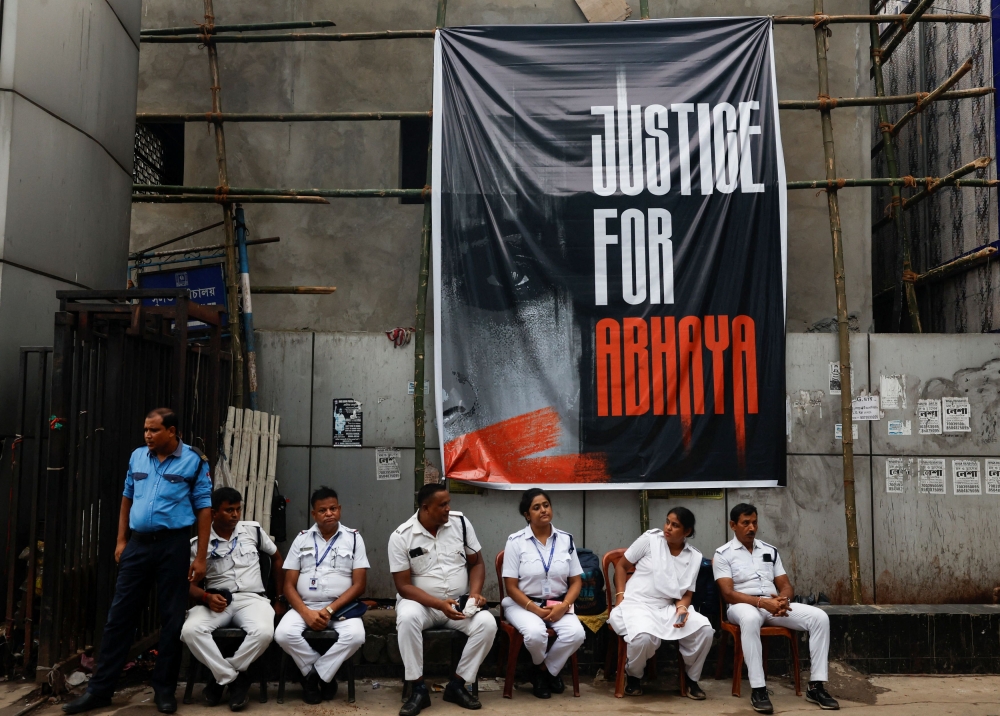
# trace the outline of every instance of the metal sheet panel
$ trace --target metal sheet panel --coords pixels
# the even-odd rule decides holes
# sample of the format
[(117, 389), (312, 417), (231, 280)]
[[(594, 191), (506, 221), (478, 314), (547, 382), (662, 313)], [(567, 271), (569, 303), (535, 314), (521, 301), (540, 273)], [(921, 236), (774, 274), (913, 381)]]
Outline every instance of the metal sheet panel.
[(287, 541), (278, 545), (283, 554), (287, 554), (287, 549), (295, 535), (300, 531), (309, 527), (311, 523), (308, 501), (309, 493), (309, 470), (308, 449), (300, 447), (284, 447), (279, 444), (277, 453), (276, 470), (277, 482), (276, 491), (286, 498), (286, 529)]
[(708, 499), (687, 497), (681, 498), (670, 497), (664, 498), (649, 499), (649, 513), (650, 527), (662, 528), (669, 510), (675, 507), (687, 507), (696, 517), (695, 535), (688, 541), (702, 553), (704, 557), (711, 559), (715, 549), (728, 539), (728, 522), (725, 499)]
[(308, 445), (310, 416), (312, 369), (312, 354), (313, 334), (308, 332), (282, 332), (256, 331), (255, 336), (257, 353), (258, 391), (259, 409), (281, 417), (280, 432), (280, 445)]

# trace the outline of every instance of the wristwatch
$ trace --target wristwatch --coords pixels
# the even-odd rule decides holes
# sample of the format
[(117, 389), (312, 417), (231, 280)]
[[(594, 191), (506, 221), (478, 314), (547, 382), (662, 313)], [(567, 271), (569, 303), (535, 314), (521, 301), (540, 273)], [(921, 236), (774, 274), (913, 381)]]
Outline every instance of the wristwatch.
[(334, 612), (330, 606), (326, 606), (324, 609), (331, 617), (334, 615)]

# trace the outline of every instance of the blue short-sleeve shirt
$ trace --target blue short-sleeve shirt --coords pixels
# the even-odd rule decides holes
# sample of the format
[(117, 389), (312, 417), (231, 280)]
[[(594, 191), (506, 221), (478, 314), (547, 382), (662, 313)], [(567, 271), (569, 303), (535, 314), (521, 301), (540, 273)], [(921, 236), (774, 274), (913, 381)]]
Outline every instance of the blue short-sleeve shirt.
[(146, 447), (137, 448), (131, 456), (122, 496), (133, 500), (129, 518), (129, 526), (134, 531), (146, 532), (187, 527), (195, 522), (195, 511), (211, 506), (212, 483), (209, 474), (209, 463), (189, 446), (179, 441), (177, 449), (162, 462)]

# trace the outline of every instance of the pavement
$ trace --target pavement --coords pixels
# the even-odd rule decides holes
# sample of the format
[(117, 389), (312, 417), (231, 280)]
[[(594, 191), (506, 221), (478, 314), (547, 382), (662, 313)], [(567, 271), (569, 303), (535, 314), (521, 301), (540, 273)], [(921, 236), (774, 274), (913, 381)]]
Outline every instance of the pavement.
[[(481, 716), (547, 716), (552, 713), (609, 716), (616, 714), (719, 714), (748, 715), (754, 713), (749, 705), (749, 684), (744, 680), (741, 699), (731, 696), (729, 680), (714, 681), (708, 677), (701, 682), (708, 700), (699, 702), (680, 697), (669, 678), (650, 686), (642, 697), (614, 699), (612, 682), (587, 678), (581, 681), (581, 698), (574, 698), (567, 678), (567, 692), (544, 702), (533, 697), (527, 684), (515, 690), (513, 700), (502, 699), (502, 683), (492, 679), (480, 681)], [(834, 663), (828, 690), (841, 701), (841, 709), (855, 715), (908, 716), (915, 714), (978, 716), (1000, 716), (1000, 676), (888, 676), (866, 677), (849, 668)], [(251, 701), (243, 712), (248, 716), (396, 716), (401, 703), (401, 683), (397, 680), (359, 680), (355, 705), (347, 704), (344, 684), (335, 700), (313, 706), (302, 703), (297, 685), (289, 683), (284, 704), (276, 704), (276, 684), (269, 689), (269, 703), (259, 704), (256, 687), (251, 690)], [(111, 707), (91, 713), (121, 716), (157, 716), (149, 687), (134, 687), (118, 692)], [(788, 679), (772, 678), (769, 682), (776, 714), (819, 714), (819, 708), (796, 696)], [(16, 716), (30, 700), (30, 686), (0, 684), (0, 716)], [(461, 716), (460, 708), (442, 701), (440, 693), (432, 693), (432, 707), (424, 711), (425, 716)], [(190, 705), (181, 704), (177, 713), (192, 716), (220, 716), (229, 712), (224, 704), (212, 710), (198, 702)], [(32, 712), (32, 716), (63, 716), (57, 703), (45, 703)]]

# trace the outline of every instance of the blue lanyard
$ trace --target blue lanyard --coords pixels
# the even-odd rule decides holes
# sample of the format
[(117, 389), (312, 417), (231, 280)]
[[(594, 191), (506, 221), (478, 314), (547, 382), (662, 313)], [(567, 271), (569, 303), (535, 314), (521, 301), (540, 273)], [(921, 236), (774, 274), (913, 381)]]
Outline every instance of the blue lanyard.
[(338, 532), (329, 542), (325, 551), (321, 557), (315, 558), (318, 553), (318, 545), (315, 537), (315, 533), (313, 533), (314, 550), (315, 568), (314, 572), (317, 571), (319, 566), (325, 559), (341, 534), (339, 530)]
[(234, 535), (231, 543), (231, 547), (229, 552), (225, 555), (219, 555), (217, 551), (220, 542), (218, 539), (214, 540), (215, 544), (208, 558), (222, 558), (227, 557), (231, 555), (235, 548), (238, 537), (234, 530)]
[(548, 564), (547, 565), (539, 547), (539, 542), (533, 535), (531, 538), (532, 544), (534, 545), (537, 552), (542, 563), (546, 578), (547, 577), (554, 558), (554, 554), (556, 538), (556, 533), (553, 531), (551, 538), (551, 546)]

